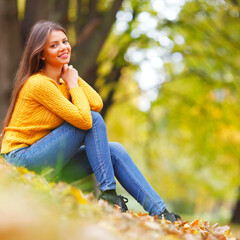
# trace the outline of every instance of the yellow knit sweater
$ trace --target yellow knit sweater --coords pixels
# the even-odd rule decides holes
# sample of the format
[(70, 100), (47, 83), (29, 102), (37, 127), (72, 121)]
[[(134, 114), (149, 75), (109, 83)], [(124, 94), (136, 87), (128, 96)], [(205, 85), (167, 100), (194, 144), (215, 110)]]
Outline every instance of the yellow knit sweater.
[(29, 146), (42, 138), (61, 125), (66, 121), (78, 128), (85, 130), (92, 128), (92, 122), (91, 111), (101, 111), (103, 104), (101, 98), (96, 91), (89, 86), (86, 82), (79, 77), (78, 84), (80, 86), (69, 89), (62, 79), (60, 81), (60, 86), (52, 79), (41, 73), (38, 73), (31, 76), (24, 84), (20, 92), (9, 124), (5, 129), (5, 133), (2, 144), (1, 153), (7, 153), (13, 150)]

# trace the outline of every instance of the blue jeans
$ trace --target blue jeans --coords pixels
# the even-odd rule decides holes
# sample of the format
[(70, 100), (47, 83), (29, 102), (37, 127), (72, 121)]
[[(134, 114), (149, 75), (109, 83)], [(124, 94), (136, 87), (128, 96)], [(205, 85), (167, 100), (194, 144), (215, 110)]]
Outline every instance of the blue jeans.
[(93, 123), (92, 128), (88, 130), (82, 130), (73, 126), (67, 122), (57, 128), (46, 136), (30, 146), (11, 151), (10, 153), (4, 155), (5, 159), (10, 163), (19, 166), (23, 166), (31, 170), (38, 172), (47, 167), (53, 168), (56, 174), (61, 174), (62, 179), (70, 177), (73, 181), (94, 173), (98, 184), (101, 191), (116, 189), (116, 185), (115, 176), (123, 187), (137, 200), (150, 215), (158, 215), (164, 211), (166, 207), (164, 202), (161, 198), (151, 186), (144, 177), (122, 145), (118, 143), (108, 142), (106, 127), (104, 121), (99, 113), (91, 111)]

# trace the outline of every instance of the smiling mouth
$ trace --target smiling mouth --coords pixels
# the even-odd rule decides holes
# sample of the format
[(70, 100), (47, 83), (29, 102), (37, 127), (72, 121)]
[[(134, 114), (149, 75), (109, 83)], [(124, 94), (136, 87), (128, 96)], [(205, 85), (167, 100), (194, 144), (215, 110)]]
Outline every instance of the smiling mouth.
[(64, 53), (58, 56), (58, 57), (63, 58), (67, 58), (69, 54), (67, 51), (66, 53)]

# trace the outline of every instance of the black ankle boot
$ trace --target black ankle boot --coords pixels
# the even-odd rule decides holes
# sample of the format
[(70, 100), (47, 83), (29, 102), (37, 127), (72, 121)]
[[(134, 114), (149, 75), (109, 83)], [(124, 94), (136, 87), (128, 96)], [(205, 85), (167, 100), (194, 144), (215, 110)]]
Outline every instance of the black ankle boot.
[(179, 215), (172, 212), (173, 213), (169, 213), (167, 209), (165, 209), (164, 212), (162, 212), (159, 216), (160, 219), (163, 219), (168, 220), (172, 222), (174, 222), (181, 218)]
[(119, 206), (122, 212), (126, 212), (128, 209), (127, 205), (126, 204), (128, 201), (128, 199), (120, 195), (117, 195), (115, 190), (107, 190), (103, 192), (102, 192), (98, 198), (98, 199), (102, 199), (107, 201), (108, 202), (112, 205), (116, 205)]

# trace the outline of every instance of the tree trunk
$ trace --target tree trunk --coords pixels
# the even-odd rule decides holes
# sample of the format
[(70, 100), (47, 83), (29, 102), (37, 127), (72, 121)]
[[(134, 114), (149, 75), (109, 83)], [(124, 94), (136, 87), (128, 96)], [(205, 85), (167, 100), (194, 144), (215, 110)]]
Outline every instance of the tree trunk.
[[(74, 64), (77, 68), (81, 76), (93, 87), (96, 79), (91, 79), (87, 76), (90, 76), (93, 70), (92, 66), (93, 67), (96, 63), (97, 58), (107, 37), (108, 36), (112, 26), (116, 19), (116, 13), (120, 8), (123, 0), (116, 0), (112, 2), (112, 7), (104, 14), (98, 13), (94, 10), (90, 11), (88, 18), (89, 22), (85, 26), (77, 37), (77, 41), (75, 49), (77, 55), (75, 59)], [(81, 18), (81, 16), (78, 17)]]
[(0, 33), (1, 39), (0, 50), (1, 54), (0, 67), (0, 103), (1, 101), (0, 108), (0, 116), (1, 124), (4, 119), (9, 105), (9, 101), (12, 88), (13, 81), (19, 61), (20, 51), (21, 53), (20, 34), (20, 28), (18, 20), (17, 1), (15, 0), (0, 0)]
[(56, 22), (60, 24), (61, 24), (66, 30), (69, 24), (68, 14), (69, 0), (51, 0), (50, 4), (50, 10), (49, 19)]
[(109, 83), (115, 83), (108, 94), (107, 98), (105, 99), (103, 108), (101, 112), (102, 117), (105, 118), (106, 114), (110, 107), (113, 103), (113, 98), (116, 91), (116, 89), (117, 83), (120, 78), (121, 74), (121, 68), (118, 68), (116, 67), (112, 69), (111, 73), (107, 77), (106, 82)]
[(233, 211), (233, 215), (231, 221), (231, 223), (240, 224), (240, 186), (238, 189), (238, 196), (237, 201), (235, 207)]
[(48, 0), (26, 0), (25, 13), (25, 15), (22, 24), (22, 30), (21, 34), (22, 38), (22, 44), (24, 45), (25, 42), (29, 32), (30, 32), (31, 28), (37, 21), (42, 20), (47, 20), (49, 16), (50, 10), (50, 1)]

